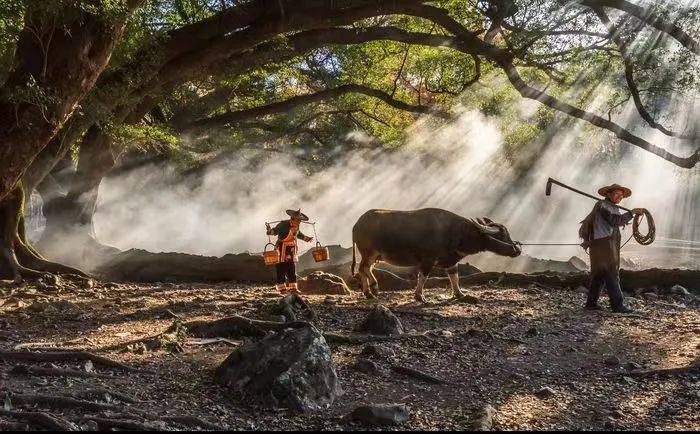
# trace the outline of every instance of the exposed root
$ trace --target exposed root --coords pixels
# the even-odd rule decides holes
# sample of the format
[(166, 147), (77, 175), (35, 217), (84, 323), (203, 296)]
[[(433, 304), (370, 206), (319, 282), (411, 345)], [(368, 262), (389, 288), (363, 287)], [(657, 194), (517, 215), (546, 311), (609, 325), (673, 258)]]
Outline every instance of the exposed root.
[(95, 417), (86, 417), (82, 420), (91, 421), (97, 424), (99, 430), (104, 431), (112, 431), (114, 428), (122, 430), (137, 431), (158, 431), (163, 429), (163, 427), (158, 425), (145, 423), (129, 419), (118, 419)]
[(627, 372), (621, 375), (636, 377), (666, 376), (671, 375), (700, 374), (700, 363), (696, 363), (688, 366), (673, 368), (652, 369), (648, 370), (638, 370)]
[(98, 365), (119, 369), (129, 372), (146, 372), (135, 368), (131, 367), (122, 363), (91, 353), (83, 351), (47, 352), (6, 351), (0, 351), (0, 360), (13, 361), (47, 362), (64, 361), (89, 360)]
[(224, 430), (224, 428), (212, 423), (203, 420), (197, 417), (191, 416), (165, 416), (160, 418), (160, 420), (167, 422), (175, 423), (186, 426), (193, 427), (199, 427), (208, 430), (213, 431), (217, 431)]
[(92, 378), (114, 378), (108, 375), (71, 369), (51, 368), (34, 367), (21, 365), (15, 365), (10, 371), (11, 374), (29, 376), (36, 376), (40, 377), (44, 376), (55, 377), (69, 377)]
[(323, 334), (328, 344), (343, 344), (354, 345), (375, 342), (380, 342), (395, 341), (415, 339), (422, 339), (433, 340), (429, 336), (422, 334), (405, 333), (400, 335), (381, 335), (359, 334), (346, 334), (327, 332)]
[(111, 398), (115, 398), (120, 401), (125, 403), (134, 404), (140, 404), (144, 402), (142, 401), (127, 395), (119, 392), (115, 392), (111, 390), (100, 388), (96, 389), (92, 389), (84, 390), (79, 392), (71, 393), (70, 396), (76, 398), (80, 399), (85, 398), (93, 398), (98, 397), (104, 399), (108, 394)]
[(443, 384), (447, 383), (446, 381), (438, 378), (419, 370), (410, 367), (399, 365), (393, 364), (390, 368), (395, 372), (415, 378), (424, 381), (435, 384)]
[(237, 339), (244, 337), (263, 337), (269, 332), (277, 332), (289, 328), (300, 328), (310, 326), (310, 323), (304, 321), (282, 322), (264, 321), (251, 319), (241, 316), (236, 315), (213, 321), (194, 321), (183, 324), (189, 335), (202, 338), (219, 337), (223, 337)]
[(24, 421), (28, 424), (41, 427), (45, 429), (57, 431), (69, 431), (76, 430), (76, 428), (72, 423), (61, 418), (47, 413), (34, 411), (32, 412), (5, 410), (0, 408), (0, 415)]

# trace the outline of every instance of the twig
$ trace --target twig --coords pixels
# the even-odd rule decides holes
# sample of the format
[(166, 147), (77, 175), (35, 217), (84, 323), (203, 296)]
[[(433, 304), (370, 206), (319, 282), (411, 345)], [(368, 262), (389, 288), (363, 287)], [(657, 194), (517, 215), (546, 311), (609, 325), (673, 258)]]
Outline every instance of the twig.
[(162, 430), (162, 427), (145, 423), (139, 422), (135, 420), (120, 419), (116, 419), (93, 417), (86, 417), (84, 420), (96, 422), (100, 430), (111, 430), (111, 428), (115, 428), (134, 431), (155, 431)]
[(444, 384), (448, 382), (416, 369), (405, 366), (393, 364), (391, 367), (392, 370), (398, 373), (416, 378), (430, 383), (439, 384)]
[(69, 394), (75, 398), (80, 398), (103, 397), (106, 395), (108, 395), (119, 400), (125, 403), (134, 404), (140, 404), (144, 402), (142, 401), (122, 393), (116, 392), (107, 389), (99, 388), (96, 389), (91, 389)]

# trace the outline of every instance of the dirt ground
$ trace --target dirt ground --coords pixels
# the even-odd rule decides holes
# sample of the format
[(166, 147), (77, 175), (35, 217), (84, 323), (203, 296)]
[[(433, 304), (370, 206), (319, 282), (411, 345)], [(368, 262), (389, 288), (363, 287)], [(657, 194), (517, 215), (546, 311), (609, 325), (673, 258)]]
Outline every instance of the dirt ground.
[[(405, 403), (410, 408), (410, 420), (401, 429), (470, 429), (474, 411), (487, 403), (495, 407), (494, 430), (533, 429), (665, 429), (700, 429), (700, 373), (640, 377), (629, 373), (643, 369), (687, 366), (700, 360), (700, 302), (677, 296), (628, 298), (629, 303), (640, 315), (627, 316), (581, 310), (584, 293), (536, 287), (516, 288), (481, 286), (467, 289), (479, 302), (470, 304), (451, 302), (448, 289), (427, 290), (428, 305), (414, 303), (411, 292), (382, 293), (379, 302), (393, 310), (409, 331), (423, 335), (379, 344), (393, 349), (396, 357), (372, 359), (381, 367), (378, 373), (366, 374), (353, 367), (364, 345), (332, 345), (333, 357), (344, 393), (328, 411), (298, 415), (285, 410), (261, 408), (240, 399), (212, 381), (212, 371), (241, 341), (209, 343), (191, 339), (181, 346), (143, 352), (138, 346), (105, 349), (163, 332), (173, 323), (173, 313), (185, 320), (218, 318), (234, 314), (257, 317), (261, 306), (277, 297), (270, 288), (220, 284), (164, 284), (160, 285), (98, 284), (93, 287), (46, 290), (33, 285), (0, 287), (0, 349), (74, 348), (90, 351), (149, 372), (130, 372), (82, 362), (43, 363), (0, 361), (0, 392), (11, 392), (0, 415), (5, 427), (17, 422), (7, 411), (42, 410), (73, 422), (83, 429), (94, 427), (91, 416), (143, 421), (156, 428), (183, 429), (182, 422), (165, 421), (164, 416), (192, 415), (229, 429), (364, 429), (341, 418), (361, 403)], [(318, 316), (315, 324), (325, 332), (350, 332), (375, 302), (355, 294), (348, 296), (308, 296)], [(122, 410), (54, 408), (51, 404), (32, 405), (11, 402), (14, 394), (81, 396), (83, 400), (116, 406)], [(10, 369), (16, 366), (71, 368), (85, 372), (106, 374), (105, 379), (20, 374)], [(443, 384), (432, 384), (391, 371), (390, 363), (416, 368), (447, 381)], [(129, 405), (119, 393), (138, 401)], [(97, 389), (112, 391), (88, 394)]]

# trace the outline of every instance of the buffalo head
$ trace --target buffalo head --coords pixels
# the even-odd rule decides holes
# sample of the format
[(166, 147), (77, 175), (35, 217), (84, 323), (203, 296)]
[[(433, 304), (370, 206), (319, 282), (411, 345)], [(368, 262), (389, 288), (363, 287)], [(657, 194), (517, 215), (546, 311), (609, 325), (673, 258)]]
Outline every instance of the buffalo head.
[(481, 245), (483, 246), (483, 250), (490, 251), (499, 255), (513, 257), (517, 257), (522, 253), (521, 249), (511, 238), (508, 231), (504, 225), (496, 223), (485, 217), (474, 220), (469, 218), (469, 221), (477, 231), (480, 236)]

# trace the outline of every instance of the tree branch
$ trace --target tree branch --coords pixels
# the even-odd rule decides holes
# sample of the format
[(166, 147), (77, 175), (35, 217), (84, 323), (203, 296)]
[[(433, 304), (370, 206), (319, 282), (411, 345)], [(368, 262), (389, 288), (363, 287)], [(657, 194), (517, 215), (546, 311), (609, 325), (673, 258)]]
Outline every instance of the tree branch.
[(416, 113), (433, 114), (445, 118), (449, 116), (447, 112), (426, 106), (409, 104), (393, 98), (387, 92), (357, 84), (346, 84), (336, 87), (305, 95), (296, 96), (286, 100), (258, 107), (231, 112), (198, 120), (191, 123), (186, 127), (187, 129), (200, 128), (224, 125), (246, 120), (289, 111), (297, 106), (310, 104), (336, 98), (351, 93), (357, 93), (376, 98), (397, 109)]
[(571, 2), (567, 0), (557, 0), (563, 4), (576, 4), (593, 8), (607, 7), (619, 10), (640, 20), (650, 26), (667, 34), (675, 39), (682, 45), (695, 54), (700, 56), (700, 43), (682, 29), (673, 23), (668, 21), (662, 16), (651, 9), (643, 7), (625, 0), (575, 0)]

